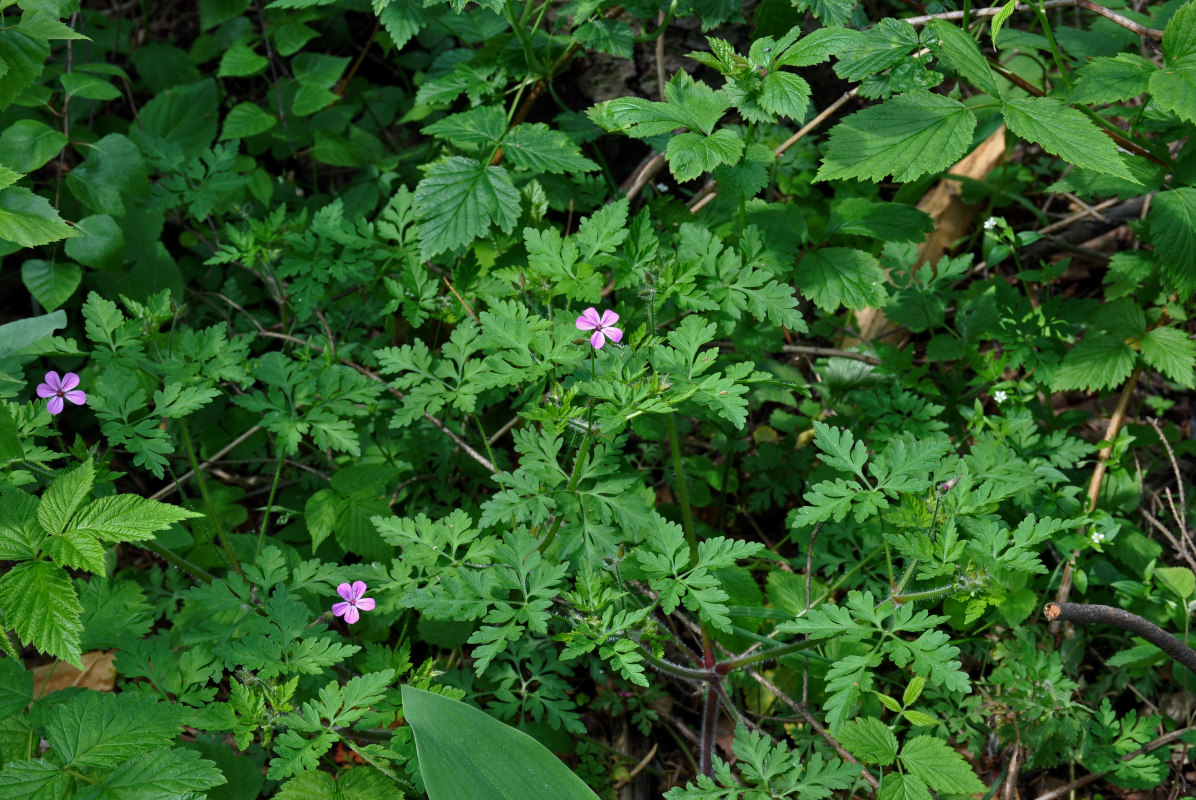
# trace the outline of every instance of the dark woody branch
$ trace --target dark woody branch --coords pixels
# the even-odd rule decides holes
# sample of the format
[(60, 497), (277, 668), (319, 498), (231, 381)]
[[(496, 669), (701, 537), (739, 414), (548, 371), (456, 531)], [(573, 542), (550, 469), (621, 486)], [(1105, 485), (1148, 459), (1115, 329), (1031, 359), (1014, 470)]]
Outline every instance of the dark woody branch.
[(1059, 621), (1083, 624), (1100, 624), (1118, 627), (1142, 638), (1159, 647), (1173, 659), (1196, 673), (1196, 651), (1160, 627), (1136, 615), (1121, 609), (1103, 605), (1068, 603), (1048, 603), (1043, 610), (1048, 621)]

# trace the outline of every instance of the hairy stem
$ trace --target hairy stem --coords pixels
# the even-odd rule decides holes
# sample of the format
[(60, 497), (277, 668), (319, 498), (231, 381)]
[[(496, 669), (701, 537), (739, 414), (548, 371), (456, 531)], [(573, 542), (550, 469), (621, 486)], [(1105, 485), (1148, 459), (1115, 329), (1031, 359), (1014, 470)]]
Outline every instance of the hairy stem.
[(207, 484), (198, 461), (188, 427), (184, 421), (180, 419), (179, 424), (185, 449), (201, 495), (222, 546), (230, 565), (238, 575), (243, 577), (243, 571), (230, 545), (228, 538), (210, 495)]

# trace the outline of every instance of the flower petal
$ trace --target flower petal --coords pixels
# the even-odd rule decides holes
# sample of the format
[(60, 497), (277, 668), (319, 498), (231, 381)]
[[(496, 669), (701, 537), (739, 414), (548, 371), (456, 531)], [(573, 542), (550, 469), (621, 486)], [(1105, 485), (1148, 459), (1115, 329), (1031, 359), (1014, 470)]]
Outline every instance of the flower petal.
[(55, 371), (50, 371), (45, 374), (44, 381), (52, 390), (57, 391), (61, 384), (61, 380), (58, 373)]
[(600, 349), (604, 346), (606, 339), (603, 330), (595, 330), (590, 339), (591, 345), (596, 349)]
[(614, 342), (617, 343), (621, 342), (624, 333), (618, 328), (611, 327), (604, 330), (604, 332), (609, 339)]
[(352, 594), (351, 600), (357, 600), (363, 596), (367, 589), (367, 585), (359, 579), (358, 581), (354, 581), (351, 588)]
[(58, 415), (63, 409), (64, 404), (62, 397), (54, 396), (49, 399), (47, 403), (47, 410), (52, 415)]
[(60, 387), (64, 391), (73, 389), (79, 385), (80, 380), (78, 375), (72, 372), (63, 375)]
[(343, 616), (352, 608), (352, 604), (348, 602), (341, 602), (333, 604), (332, 609), (334, 616)]
[(44, 398), (49, 398), (55, 396), (57, 393), (53, 387), (46, 383), (41, 383), (36, 388), (36, 392), (39, 397)]
[(83, 405), (86, 401), (86, 394), (81, 390), (73, 390), (65, 393), (65, 398), (76, 405)]
[(576, 321), (576, 327), (580, 330), (592, 330), (600, 326), (601, 319), (597, 311), (594, 307), (588, 307)]
[(600, 320), (602, 327), (607, 327), (612, 326), (617, 323), (620, 317), (617, 313), (609, 309), (603, 312)]
[(344, 620), (349, 624), (354, 624), (359, 620), (360, 614), (355, 606), (350, 605), (350, 606), (344, 615)]
[(356, 606), (359, 610), (366, 611), (370, 611), (374, 609), (376, 604), (375, 599), (371, 598), (362, 598), (357, 601)]
[(340, 596), (347, 601), (352, 601), (354, 599), (352, 592), (352, 586), (346, 582), (338, 585), (336, 590), (339, 596)]

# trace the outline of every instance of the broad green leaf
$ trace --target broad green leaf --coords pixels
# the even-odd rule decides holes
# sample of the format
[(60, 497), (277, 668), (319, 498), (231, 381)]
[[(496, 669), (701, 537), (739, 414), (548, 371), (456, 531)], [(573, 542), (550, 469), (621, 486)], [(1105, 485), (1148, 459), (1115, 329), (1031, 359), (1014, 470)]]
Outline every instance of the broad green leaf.
[(1149, 88), (1154, 104), (1166, 111), (1170, 111), (1185, 121), (1196, 123), (1196, 55), (1191, 55), (1169, 62), (1163, 67), (1150, 75)]
[(0, 357), (15, 354), (53, 335), (56, 330), (65, 327), (67, 320), (65, 313), (60, 310), (47, 314), (18, 320), (0, 325)]
[(0, 239), (11, 241), (23, 247), (35, 247), (78, 235), (58, 214), (48, 200), (22, 187), (10, 187), (0, 190)]
[(90, 459), (83, 462), (73, 469), (59, 474), (47, 490), (43, 493), (38, 506), (38, 520), (44, 530), (51, 535), (57, 535), (66, 528), (76, 510), (90, 494), (95, 478), (94, 463)]
[(884, 775), (879, 789), (876, 795), (876, 800), (932, 800), (932, 796), (926, 784), (917, 776), (893, 771)]
[(242, 102), (231, 109), (226, 116), (219, 140), (224, 141), (231, 139), (243, 139), (263, 133), (274, 127), (277, 123), (277, 119), (254, 102)]
[(0, 163), (0, 189), (4, 189), (13, 185), (25, 175), (16, 171)]
[(1000, 97), (994, 74), (973, 38), (956, 26), (944, 20), (934, 19), (928, 23), (927, 27), (935, 36), (938, 42), (931, 44), (932, 51), (940, 58), (947, 60), (959, 73), (962, 77), (987, 94), (995, 98)]
[(824, 162), (815, 180), (854, 178), (878, 181), (891, 174), (897, 182), (911, 181), (923, 175), (944, 170), (957, 161), (970, 145), (976, 122), (975, 116), (959, 102), (924, 90), (915, 90), (853, 114), (831, 129)]
[(707, 137), (691, 131), (674, 136), (669, 140), (666, 150), (666, 158), (669, 163), (671, 172), (678, 181), (687, 181), (698, 177), (721, 164), (734, 162), (738, 160), (743, 151), (744, 144), (740, 134), (726, 128), (716, 131)]
[(900, 242), (921, 242), (934, 228), (934, 221), (929, 215), (914, 206), (901, 203), (876, 202), (868, 198), (855, 197), (835, 204), (827, 224), (826, 235), (860, 235), (885, 241)]
[(303, 773), (283, 784), (275, 796), (275, 800), (402, 800), (405, 796), (394, 781), (368, 766), (339, 771), (336, 775), (317, 771)]
[(1042, 147), (1045, 151), (1077, 166), (1136, 182), (1134, 177), (1118, 153), (1114, 142), (1080, 112), (1053, 98), (1026, 97), (1005, 100), (1002, 105), (1006, 122), (1011, 132)]
[(853, 81), (859, 81), (904, 63), (922, 69), (921, 65), (911, 61), (909, 56), (913, 49), (920, 46), (918, 31), (907, 22), (885, 17), (874, 28), (858, 33), (858, 38), (850, 47), (840, 51), (834, 72), (842, 78)]
[(1181, 296), (1187, 296), (1196, 291), (1196, 188), (1185, 187), (1168, 192), (1161, 192), (1154, 197), (1148, 217), (1151, 239), (1164, 273)]
[(172, 707), (141, 696), (119, 693), (85, 691), (48, 711), (45, 726), (45, 736), (54, 752), (71, 768), (88, 768), (111, 769), (144, 752), (170, 746), (180, 728), (175, 711)]
[(514, 165), (537, 172), (546, 172), (554, 174), (595, 171), (599, 168), (596, 163), (582, 155), (577, 145), (565, 133), (553, 130), (543, 123), (530, 124), (524, 123), (513, 128), (503, 141), (503, 149), (506, 158)]
[(429, 258), (443, 251), (465, 246), (488, 233), (492, 224), (496, 224), (508, 234), (517, 223), (520, 207), (520, 194), (512, 183), (506, 170), (501, 167), (484, 165), (477, 160), (456, 156), (433, 166), (416, 188), (414, 202), (419, 225), (423, 258)]
[[(126, 212), (126, 202), (131, 205), (148, 195), (149, 183), (144, 159), (138, 147), (128, 138), (121, 134), (113, 133), (82, 149), (88, 154), (86, 160), (67, 174), (67, 184), (77, 199), (93, 211), (123, 217)], [(141, 116), (144, 122), (147, 115), (143, 108)]]
[(25, 91), (42, 72), (46, 61), (50, 54), (50, 45), (45, 39), (33, 37), (13, 27), (0, 30), (0, 62), (4, 67), (0, 76), (0, 111), (4, 111), (18, 97)]
[(0, 577), (0, 608), (3, 612), (4, 624), (12, 628), (23, 642), (32, 645), (42, 652), (60, 659), (82, 669), (79, 641), (81, 607), (67, 573), (61, 568), (47, 561), (21, 562)]
[(1147, 92), (1152, 75), (1159, 70), (1152, 62), (1135, 53), (1120, 53), (1114, 57), (1100, 57), (1092, 59), (1076, 72), (1074, 86), (1069, 99), (1073, 103), (1102, 104), (1120, 102)]
[(987, 789), (961, 755), (942, 740), (928, 735), (921, 735), (908, 740), (902, 748), (900, 756), (901, 762), (907, 771), (923, 781), (931, 789), (937, 792), (970, 795)]
[(60, 81), (69, 98), (78, 98), (90, 100), (103, 101), (113, 100), (121, 97), (121, 90), (111, 82), (96, 75), (82, 72), (70, 72), (60, 75)]
[(82, 627), (81, 648), (85, 651), (110, 648), (126, 637), (140, 638), (148, 632), (155, 617), (154, 610), (148, 605), (139, 585), (129, 580), (92, 577), (86, 580), (80, 579), (75, 580), (82, 608), (81, 623)]
[(808, 110), (811, 87), (805, 80), (796, 74), (780, 71), (772, 71), (762, 78), (762, 85), (757, 99), (759, 106), (773, 115), (787, 117), (799, 123), (804, 120)]
[(841, 744), (850, 752), (864, 763), (885, 766), (893, 763), (897, 756), (898, 744), (896, 737), (886, 725), (875, 717), (863, 717), (849, 722), (842, 727), (837, 736)]
[(1142, 337), (1141, 348), (1142, 356), (1147, 365), (1161, 372), (1170, 379), (1186, 388), (1196, 388), (1196, 344), (1180, 329), (1173, 327), (1159, 327), (1149, 331)]
[(1196, 573), (1186, 567), (1158, 567), (1154, 573), (1154, 577), (1182, 600), (1187, 600), (1196, 590)]
[(800, 12), (810, 11), (814, 16), (827, 26), (841, 26), (846, 23), (856, 5), (856, 0), (793, 0), (793, 6)]
[(59, 130), (50, 127), (43, 122), (32, 119), (22, 119), (14, 122), (7, 127), (0, 136), (0, 159), (5, 165), (21, 173), (29, 173), (39, 168), (60, 153), (67, 142), (67, 137)]
[(500, 106), (487, 105), (450, 115), (424, 127), (422, 132), (447, 142), (461, 149), (473, 150), (479, 147), (495, 145), (502, 140), (507, 131), (507, 117)]
[(1135, 350), (1121, 338), (1108, 334), (1090, 333), (1069, 352), (1050, 383), (1054, 391), (1076, 390), (1103, 391), (1117, 387), (1129, 377), (1136, 361)]
[(78, 221), (74, 228), (82, 234), (79, 238), (68, 239), (65, 244), (65, 251), (68, 256), (83, 265), (97, 269), (112, 271), (118, 271), (122, 265), (125, 252), (125, 243), (123, 231), (113, 218), (107, 214), (95, 214)]
[[(18, 432), (16, 421), (10, 408), (0, 402), (0, 463), (23, 458), (24, 450)], [(1, 337), (4, 331), (0, 330)]]
[(308, 85), (327, 89), (333, 86), (341, 76), (351, 59), (347, 57), (336, 57), (320, 53), (304, 52), (296, 56), (291, 62), (291, 68), (295, 78), (301, 85)]
[(825, 311), (834, 312), (842, 305), (852, 309), (883, 306), (886, 298), (885, 277), (876, 258), (867, 252), (849, 248), (830, 247), (809, 251), (795, 269), (795, 280), (803, 294)]
[(693, 132), (709, 135), (728, 108), (729, 102), (724, 94), (690, 78), (684, 71), (679, 71), (665, 88), (666, 102), (654, 102), (635, 97), (619, 98), (592, 108), (588, 113), (596, 123), (610, 129), (619, 129), (631, 136), (641, 138), (670, 132), (679, 127), (689, 128)]
[(574, 30), (572, 36), (585, 48), (602, 52), (619, 58), (630, 59), (634, 56), (634, 35), (628, 23), (617, 20), (600, 19), (587, 22)]
[(212, 761), (202, 759), (199, 753), (193, 750), (181, 748), (163, 749), (141, 752), (118, 766), (104, 781), (106, 791), (101, 800), (124, 800), (137, 797), (178, 797), (187, 796), (191, 793), (202, 793), (228, 781)]
[(1168, 64), (1196, 55), (1196, 3), (1187, 2), (1178, 9), (1169, 21), (1165, 29), (1161, 47), (1165, 59)]
[(596, 796), (577, 775), (536, 740), (469, 705), (404, 684), (402, 692), (404, 714), (414, 733), (420, 770), (430, 800), (526, 800), (549, 796), (555, 800), (595, 800)]
[(55, 263), (39, 259), (30, 259), (23, 263), (21, 269), (22, 281), (32, 296), (48, 311), (53, 311), (70, 299), (82, 280), (82, 269), (76, 264), (64, 261)]
[(9, 763), (0, 772), (0, 794), (8, 800), (53, 800), (64, 796), (68, 787), (69, 776), (62, 768), (44, 759), (18, 761)]
[(33, 700), (33, 673), (26, 669), (21, 661), (9, 658), (0, 659), (0, 720), (16, 715), (24, 711)]
[(62, 567), (85, 570), (95, 574), (102, 575), (106, 573), (106, 567), (104, 559), (104, 548), (96, 539), (84, 533), (69, 530), (57, 535), (48, 537), (45, 542), (45, 551), (55, 563)]
[(817, 29), (802, 37), (788, 49), (782, 51), (772, 65), (776, 68), (785, 66), (798, 67), (810, 66), (824, 62), (833, 55), (848, 51), (859, 44), (863, 37), (860, 32), (845, 28), (826, 27)]
[(164, 530), (180, 520), (204, 516), (199, 513), (168, 504), (130, 494), (122, 494), (102, 498), (93, 501), (79, 510), (71, 521), (68, 530), (78, 531), (110, 542), (140, 541), (153, 539), (156, 532)]
[(219, 91), (215, 79), (209, 78), (189, 84), (173, 87), (156, 95), (140, 111), (141, 128), (134, 128), (133, 137), (139, 143), (143, 143), (143, 137), (156, 137), (178, 146), (186, 156), (197, 157), (210, 148), (217, 134), (219, 103)]
[(69, 26), (58, 19), (56, 15), (45, 11), (36, 11), (22, 15), (17, 30), (37, 39), (54, 40), (86, 40), (90, 41), (89, 37), (79, 33)]
[(395, 49), (401, 49), (432, 19), (431, 10), (426, 10), (418, 4), (397, 0), (373, 0), (373, 7), (383, 27), (390, 36)]
[(224, 52), (221, 58), (217, 72), (217, 77), (244, 77), (253, 75), (262, 70), (269, 64), (268, 60), (254, 51), (243, 42), (237, 42)]

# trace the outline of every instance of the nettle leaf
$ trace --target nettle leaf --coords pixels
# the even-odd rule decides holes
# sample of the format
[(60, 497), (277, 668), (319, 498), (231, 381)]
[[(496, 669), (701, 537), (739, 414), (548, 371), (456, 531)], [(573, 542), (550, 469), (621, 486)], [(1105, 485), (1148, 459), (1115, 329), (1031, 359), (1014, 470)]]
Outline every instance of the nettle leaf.
[(22, 247), (36, 247), (66, 238), (80, 235), (65, 222), (48, 200), (22, 187), (11, 186), (0, 191), (0, 239), (13, 242)]
[(826, 247), (807, 252), (795, 270), (795, 281), (804, 295), (825, 311), (834, 312), (842, 306), (856, 310), (868, 307), (883, 307), (887, 297), (885, 276), (876, 257), (864, 251), (841, 247)]
[(543, 123), (530, 124), (523, 123), (514, 127), (503, 141), (503, 150), (506, 158), (516, 166), (536, 172), (546, 172), (554, 174), (595, 171), (599, 168), (596, 163), (582, 155), (578, 146), (569, 136), (560, 131), (553, 130)]
[(901, 203), (877, 202), (869, 198), (855, 197), (836, 203), (827, 222), (826, 237), (834, 235), (858, 235), (889, 242), (921, 242), (934, 228), (934, 221), (929, 215), (914, 206)]
[(916, 29), (907, 22), (885, 18), (874, 28), (864, 32), (858, 32), (855, 41), (839, 52), (839, 59), (835, 66), (835, 73), (846, 80), (859, 81), (906, 61), (911, 50), (920, 45)]
[(67, 530), (83, 533), (110, 542), (141, 541), (152, 539), (157, 532), (165, 530), (175, 523), (187, 519), (201, 517), (205, 515), (179, 507), (129, 494), (100, 498), (83, 507), (71, 520)]
[(1180, 329), (1173, 327), (1159, 327), (1147, 332), (1141, 341), (1141, 353), (1146, 364), (1162, 373), (1185, 388), (1196, 388), (1196, 344)]
[(691, 131), (672, 137), (666, 148), (666, 157), (673, 175), (679, 181), (687, 181), (696, 178), (722, 164), (735, 163), (742, 154), (744, 146), (743, 138), (734, 131), (724, 128), (705, 136)]
[(93, 462), (89, 459), (75, 468), (59, 475), (43, 495), (38, 506), (38, 520), (44, 530), (51, 535), (57, 535), (65, 529), (75, 511), (90, 494), (94, 482), (95, 472)]
[(1093, 391), (1104, 391), (1120, 385), (1129, 377), (1137, 360), (1135, 351), (1121, 336), (1105, 333), (1090, 333), (1068, 353), (1051, 381), (1052, 391), (1078, 390)]
[(931, 50), (939, 57), (947, 60), (968, 81), (989, 95), (995, 98), (1000, 96), (994, 74), (973, 38), (956, 26), (944, 20), (932, 19), (926, 26), (934, 35), (936, 41), (930, 43)]
[(794, 0), (793, 4), (799, 14), (809, 10), (815, 17), (828, 26), (840, 26), (846, 23), (856, 5), (856, 0)]
[(1186, 296), (1196, 292), (1196, 188), (1185, 187), (1168, 192), (1159, 192), (1153, 199), (1148, 219), (1151, 239), (1164, 273), (1181, 296)]
[(420, 233), (422, 256), (426, 259), (444, 251), (465, 246), (488, 234), (494, 223), (505, 233), (510, 233), (516, 224), (520, 210), (520, 194), (512, 183), (507, 171), (501, 167), (485, 165), (474, 159), (456, 156), (433, 166), (416, 188), (414, 200)]
[(1002, 105), (1006, 122), (1011, 132), (1042, 147), (1046, 152), (1060, 157), (1074, 165), (1137, 183), (1136, 179), (1119, 154), (1113, 141), (1081, 113), (1055, 98), (1026, 97), (1005, 100)]
[(922, 781), (932, 790), (943, 793), (969, 795), (985, 791), (988, 787), (980, 780), (962, 756), (945, 742), (932, 736), (922, 735), (908, 740), (902, 748), (900, 755), (901, 764), (910, 773)]
[(1113, 57), (1101, 57), (1093, 58), (1076, 72), (1074, 86), (1069, 99), (1072, 103), (1097, 104), (1106, 104), (1124, 101), (1147, 92), (1151, 77), (1158, 69), (1151, 61), (1135, 53), (1120, 53)]
[(36, 647), (43, 652), (61, 659), (81, 669), (80, 633), (81, 629), (80, 618), (82, 608), (66, 571), (54, 564), (44, 561), (18, 563), (0, 578), (0, 605), (5, 625), (11, 627), (23, 641)]
[(39, 500), (26, 492), (7, 484), (0, 484), (0, 560), (13, 561), (31, 560), (37, 557), (41, 550), (42, 544), (47, 535), (38, 520)]
[(852, 114), (832, 129), (828, 140), (824, 162), (815, 180), (857, 178), (878, 181), (891, 174), (897, 182), (908, 182), (926, 174), (942, 171), (957, 161), (971, 144), (976, 119), (970, 110), (957, 101), (919, 89), (895, 97), (884, 103)]
[(1150, 76), (1150, 90), (1154, 104), (1190, 122), (1196, 122), (1196, 4), (1189, 2), (1179, 8), (1168, 23), (1164, 33), (1162, 44), (1165, 66)]
[(202, 759), (200, 753), (190, 749), (180, 748), (168, 749), (164, 748), (134, 756), (113, 770), (104, 782), (105, 790), (104, 794), (97, 796), (97, 800), (123, 800), (127, 798), (142, 797), (184, 796), (190, 793), (203, 793), (212, 788), (226, 783), (227, 779), (214, 762)]
[[(368, 766), (357, 766), (352, 769), (342, 770), (335, 775), (318, 771), (306, 772), (284, 783), (275, 796), (276, 800), (403, 800), (404, 794), (394, 781)], [(395, 3), (395, 5), (407, 5), (404, 3)]]
[(665, 88), (665, 102), (656, 102), (634, 97), (619, 98), (596, 106), (587, 112), (593, 121), (608, 130), (619, 130), (637, 139), (671, 132), (678, 128), (687, 128), (694, 132), (709, 135), (731, 104), (725, 95), (712, 89), (701, 81), (694, 81), (685, 71), (679, 71)]
[(875, 717), (866, 717), (850, 721), (841, 728), (837, 736), (841, 744), (853, 755), (866, 764), (873, 764), (884, 766), (891, 764), (897, 759), (898, 743), (895, 735), (885, 724)]
[(466, 150), (474, 150), (482, 146), (496, 146), (507, 132), (507, 118), (500, 106), (483, 106), (459, 113), (453, 114), (424, 127), (422, 132), (450, 143), (454, 146)]

